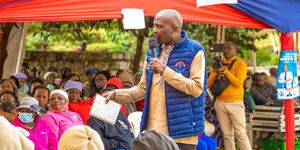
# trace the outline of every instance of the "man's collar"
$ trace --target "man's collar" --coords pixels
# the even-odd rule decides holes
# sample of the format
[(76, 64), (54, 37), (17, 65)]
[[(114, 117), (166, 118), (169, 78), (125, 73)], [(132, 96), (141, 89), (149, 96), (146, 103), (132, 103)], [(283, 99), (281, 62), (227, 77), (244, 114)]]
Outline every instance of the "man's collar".
[(176, 41), (174, 44), (174, 48), (177, 48), (182, 46), (187, 38), (187, 33), (183, 30), (182, 29), (180, 34), (182, 39), (181, 41)]
[(228, 59), (224, 59), (226, 60), (223, 62), (228, 63), (229, 63), (233, 61), (233, 60), (237, 58), (234, 56)]

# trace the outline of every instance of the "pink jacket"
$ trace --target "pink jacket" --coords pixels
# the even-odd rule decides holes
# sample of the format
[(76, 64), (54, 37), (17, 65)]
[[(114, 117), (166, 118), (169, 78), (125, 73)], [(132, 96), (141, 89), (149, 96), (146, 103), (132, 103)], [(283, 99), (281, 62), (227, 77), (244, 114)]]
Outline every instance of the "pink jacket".
[(55, 112), (49, 111), (41, 118), (44, 120), (48, 122), (51, 128), (55, 134), (56, 140), (59, 141), (59, 140), (62, 135), (68, 128), (78, 125), (83, 125), (83, 122), (81, 118), (77, 113), (69, 111), (61, 112)]
[(45, 121), (41, 119), (38, 116), (35, 120), (35, 126), (33, 130), (27, 128), (23, 123), (19, 121), (18, 117), (16, 117), (14, 121), (11, 122), (14, 126), (23, 128), (23, 129), (27, 130), (30, 134), (28, 138), (33, 142), (35, 146), (35, 150), (57, 150), (57, 144), (58, 142), (53, 132), (50, 128), (49, 124)]

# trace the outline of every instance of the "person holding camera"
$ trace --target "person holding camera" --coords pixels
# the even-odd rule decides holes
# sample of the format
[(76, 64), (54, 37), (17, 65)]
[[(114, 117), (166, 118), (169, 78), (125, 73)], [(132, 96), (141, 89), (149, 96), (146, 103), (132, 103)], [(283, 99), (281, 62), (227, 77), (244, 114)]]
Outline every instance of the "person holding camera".
[[(218, 121), (219, 121), (221, 129), (223, 133), (224, 142), (226, 150), (235, 150), (235, 138), (238, 145), (241, 150), (252, 150), (249, 140), (247, 136), (245, 127), (246, 123), (245, 116), (245, 108), (243, 102), (243, 95), (244, 93), (243, 88), (243, 84), (246, 77), (247, 72), (246, 63), (241, 59), (237, 59), (235, 56), (237, 52), (237, 47), (234, 42), (230, 41), (226, 41), (224, 44), (223, 54), (225, 58), (224, 62), (216, 59), (211, 70), (208, 81), (208, 88), (211, 88), (216, 100), (214, 105), (216, 112)], [(225, 84), (217, 86), (213, 84), (218, 84), (220, 83), (225, 83)], [(223, 81), (220, 80), (221, 77)]]

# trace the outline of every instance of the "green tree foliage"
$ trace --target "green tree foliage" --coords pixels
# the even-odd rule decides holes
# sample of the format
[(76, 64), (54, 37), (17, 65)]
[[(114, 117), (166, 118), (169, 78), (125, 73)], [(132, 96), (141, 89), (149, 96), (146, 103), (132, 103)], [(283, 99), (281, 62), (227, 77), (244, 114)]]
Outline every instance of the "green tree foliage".
[(256, 51), (258, 50), (255, 46), (254, 41), (262, 39), (267, 38), (268, 35), (266, 34), (261, 34), (257, 35), (258, 32), (262, 30), (261, 29), (257, 29), (241, 28), (233, 27), (230, 27), (226, 28), (226, 40), (233, 41), (235, 42), (238, 48), (238, 56), (247, 61), (250, 60), (250, 55), (249, 51), (252, 50)]
[(271, 65), (271, 59), (272, 59), (270, 54), (272, 53), (270, 52), (262, 49), (258, 49), (256, 52), (257, 61), (257, 65), (261, 65), (259, 66), (266, 65)]
[[(62, 22), (56, 22), (34, 23), (30, 24), (29, 33), (27, 40), (26, 48), (31, 49), (69, 50), (74, 50), (83, 41), (87, 43), (87, 50), (129, 51), (135, 51), (135, 55), (132, 64), (133, 73), (139, 70), (140, 63), (148, 48), (148, 37), (153, 35), (153, 18), (145, 17), (146, 25), (146, 29), (140, 30), (124, 30), (122, 27), (122, 21), (116, 19), (112, 20), (92, 21)], [(232, 40), (237, 44), (239, 51), (237, 55), (247, 61), (250, 61), (250, 54), (249, 50), (258, 50), (254, 45), (254, 39), (266, 38), (266, 33), (259, 36), (252, 36), (257, 32), (261, 30), (253, 29), (230, 27), (226, 27), (226, 40)], [(193, 23), (184, 23), (183, 29), (187, 31), (190, 38), (198, 41), (203, 45), (206, 50), (208, 58), (212, 58), (214, 54), (209, 52), (208, 44), (216, 43), (217, 27), (216, 25), (212, 25)], [(262, 64), (268, 60), (261, 60)], [(267, 57), (263, 57), (260, 59), (267, 59)], [(208, 65), (209, 64), (210, 59), (208, 59)]]
[(49, 22), (41, 23), (35, 22), (30, 25), (28, 34), (27, 38), (26, 49), (38, 49), (63, 50), (74, 50), (82, 42), (86, 42), (88, 45), (87, 50), (103, 50), (120, 51), (133, 49), (135, 47), (136, 39), (130, 32), (124, 32), (119, 26), (119, 20), (107, 20), (103, 21), (88, 21), (66, 22)]
[[(227, 27), (226, 29), (225, 38), (226, 40), (233, 41), (236, 43), (239, 50), (238, 53), (238, 57), (239, 57), (247, 61), (250, 61), (251, 54), (250, 51), (252, 50), (257, 51), (258, 49), (254, 46), (254, 41), (267, 38), (267, 34), (262, 34), (256, 35), (258, 34), (255, 34), (262, 30), (258, 29), (241, 28), (233, 27)], [(185, 23), (183, 27), (183, 29), (187, 31), (189, 35), (189, 37), (200, 42), (204, 47), (206, 51), (208, 58), (213, 58), (211, 57), (215, 54), (208, 52), (209, 44), (216, 43), (217, 27), (216, 25), (211, 25), (192, 23)], [(261, 63), (262, 64), (266, 64), (265, 62), (271, 61), (268, 57), (264, 57), (264, 55), (259, 59)], [(210, 59), (208, 59), (208, 64), (210, 64)], [(272, 53), (268, 53), (269, 56)], [(262, 53), (265, 54), (267, 53)]]
[(277, 54), (273, 56), (271, 60), (271, 64), (274, 65), (276, 65), (277, 66), (279, 62), (280, 54)]
[(95, 51), (97, 50), (120, 51), (130, 51), (135, 50), (135, 55), (132, 61), (132, 66), (133, 72), (137, 72), (139, 70), (139, 66), (143, 52), (143, 46), (145, 42), (145, 37), (148, 37), (150, 32), (150, 26), (152, 26), (153, 19), (147, 17), (146, 20), (147, 28), (142, 30), (123, 30), (121, 20), (113, 19), (115, 20), (88, 21), (64, 22), (55, 22), (33, 23), (30, 26), (29, 33), (27, 37), (27, 41), (26, 46), (27, 49), (39, 49), (62, 50), (73, 50), (83, 42), (87, 42), (87, 50), (91, 50)]

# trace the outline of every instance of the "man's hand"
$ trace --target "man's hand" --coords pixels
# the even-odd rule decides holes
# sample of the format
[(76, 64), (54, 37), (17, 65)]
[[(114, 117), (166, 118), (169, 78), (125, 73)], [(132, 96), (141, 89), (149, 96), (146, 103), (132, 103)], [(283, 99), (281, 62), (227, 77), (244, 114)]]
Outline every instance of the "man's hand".
[(216, 69), (216, 72), (220, 72), (219, 73), (224, 71), (225, 69), (226, 68), (222, 65), (220, 68)]
[(104, 97), (106, 97), (106, 104), (110, 101), (108, 100), (113, 100), (115, 97), (115, 91), (114, 90), (112, 91), (106, 92), (101, 95)]
[(163, 73), (166, 67), (167, 66), (163, 63), (157, 58), (153, 58), (151, 59), (149, 65), (150, 63), (150, 67), (153, 71), (157, 71), (159, 73)]

